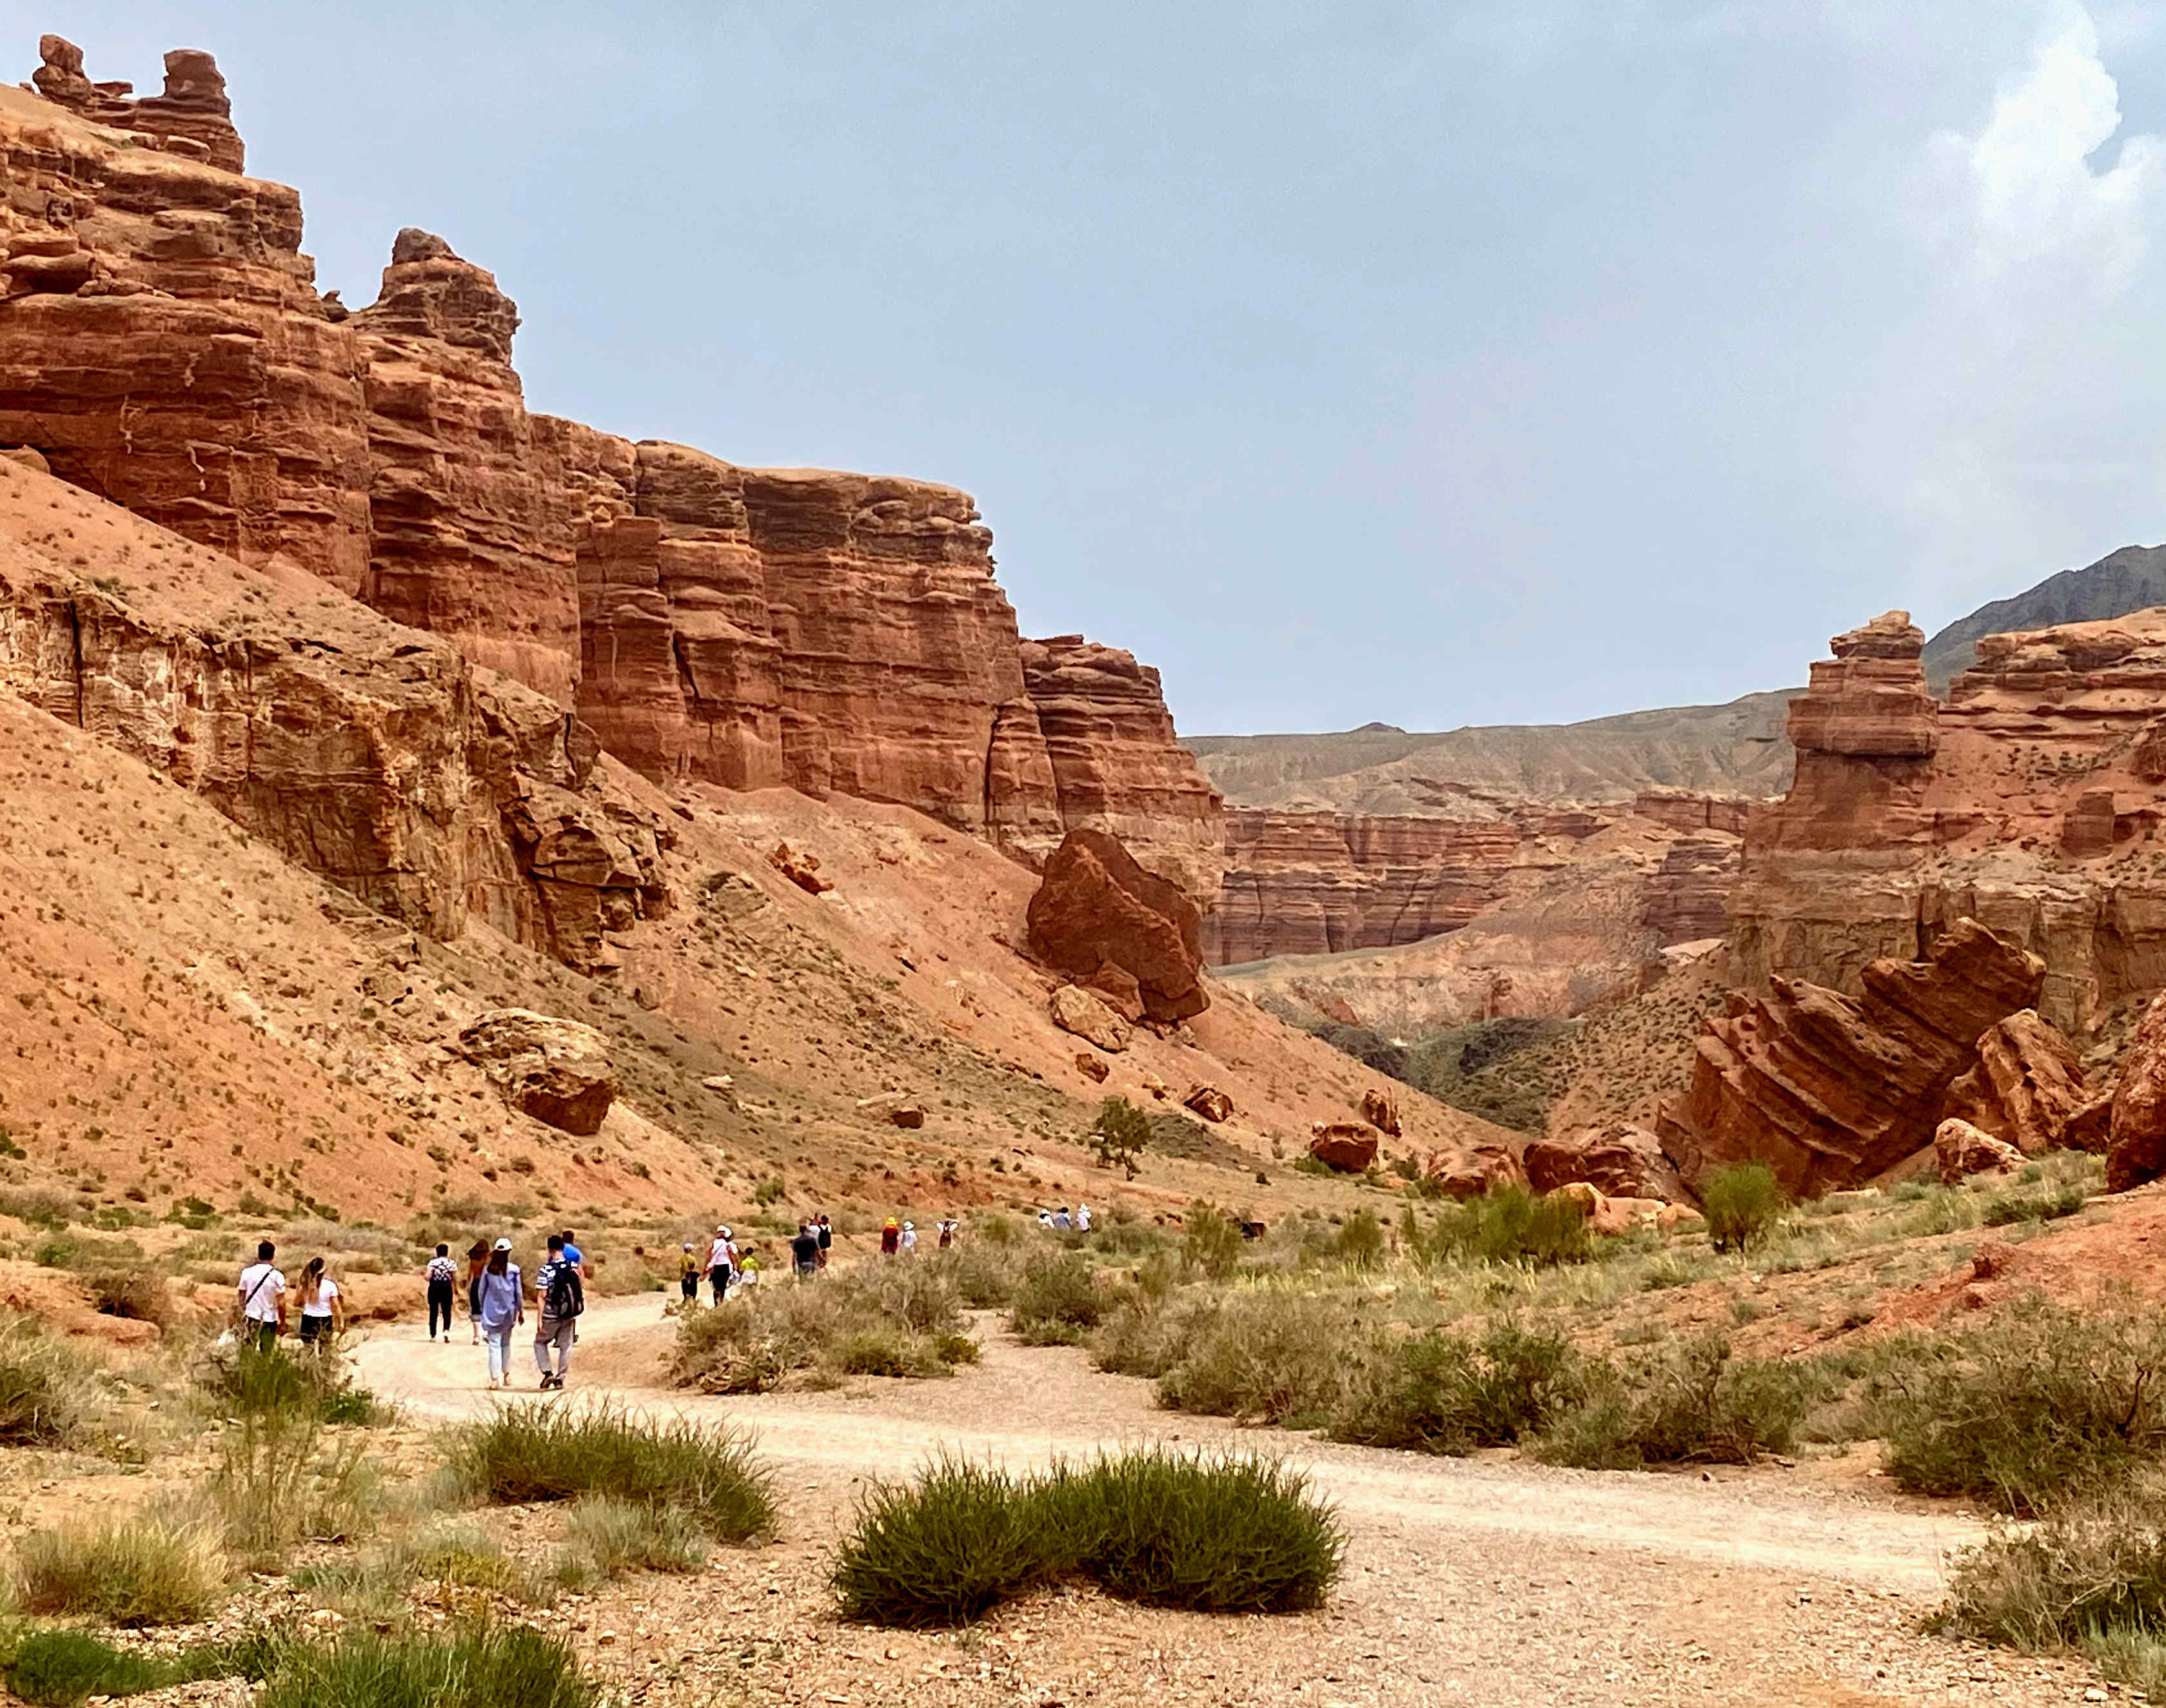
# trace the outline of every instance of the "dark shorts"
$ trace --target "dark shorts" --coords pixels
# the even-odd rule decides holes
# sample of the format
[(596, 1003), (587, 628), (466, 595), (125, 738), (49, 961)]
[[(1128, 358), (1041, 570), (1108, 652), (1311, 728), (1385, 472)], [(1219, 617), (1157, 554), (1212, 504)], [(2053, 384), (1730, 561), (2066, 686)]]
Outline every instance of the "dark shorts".
[(334, 1319), (327, 1315), (320, 1316), (304, 1315), (299, 1318), (299, 1339), (305, 1343), (330, 1339), (331, 1336)]
[(717, 1268), (710, 1277), (713, 1297), (718, 1300), (724, 1297), (728, 1288), (730, 1278), (729, 1272), (726, 1268)]
[(680, 1289), (683, 1297), (687, 1299), (696, 1299), (699, 1286), (699, 1276), (695, 1273), (684, 1275), (680, 1278)]

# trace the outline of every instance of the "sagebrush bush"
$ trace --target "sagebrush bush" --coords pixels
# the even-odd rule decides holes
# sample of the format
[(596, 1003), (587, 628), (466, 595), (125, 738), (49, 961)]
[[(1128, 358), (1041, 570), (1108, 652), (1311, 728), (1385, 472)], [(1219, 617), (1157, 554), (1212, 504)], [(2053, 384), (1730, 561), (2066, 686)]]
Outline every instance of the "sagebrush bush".
[(568, 1644), (523, 1625), (472, 1626), (436, 1637), (357, 1632), (324, 1645), (296, 1645), (283, 1651), (257, 1700), (257, 1708), (593, 1708), (600, 1694), (581, 1674)]
[(161, 1272), (139, 1266), (95, 1269), (81, 1277), (98, 1312), (119, 1318), (148, 1322), (163, 1331), (172, 1328), (176, 1318), (175, 1307), (166, 1278)]
[(1954, 1335), (1903, 1336), (1882, 1348), (1873, 1388), (1875, 1422), (1888, 1444), (1887, 1468), (1899, 1485), (1915, 1494), (1979, 1495), (2010, 1514), (2031, 1515), (2068, 1496), (2104, 1486), (2166, 1452), (2166, 1327), (2150, 1314), (2076, 1312), (2035, 1298), (2021, 1302), (1993, 1322)]
[(88, 1367), (55, 1336), (34, 1322), (19, 1321), (0, 1328), (0, 1445), (35, 1447), (66, 1445), (77, 1437), (85, 1413)]
[(1344, 1541), (1333, 1513), (1311, 1496), (1301, 1474), (1270, 1463), (1146, 1451), (1101, 1458), (1084, 1468), (1060, 1465), (1037, 1479), (958, 1461), (942, 1461), (911, 1485), (880, 1485), (866, 1500), (837, 1557), (832, 1579), (847, 1616), (889, 1625), (922, 1626), (959, 1624), (1041, 1583), (1080, 1575), (1122, 1599), (1207, 1612), (1281, 1612), (1318, 1605), (1342, 1568)]
[(947, 1373), (947, 1364), (936, 1342), (885, 1324), (843, 1332), (827, 1348), (823, 1362), (838, 1373), (902, 1379), (937, 1377)]
[(1215, 1281), (1230, 1278), (1240, 1256), (1243, 1241), (1242, 1231), (1238, 1224), (1211, 1206), (1200, 1202), (1191, 1205), (1184, 1220), (1181, 1253), (1184, 1266)]
[(1387, 1241), (1383, 1226), (1375, 1215), (1365, 1209), (1349, 1215), (1339, 1229), (1334, 1241), (1334, 1256), (1353, 1268), (1369, 1269), (1381, 1262), (1386, 1253)]
[(607, 1405), (577, 1408), (532, 1405), (505, 1407), (477, 1421), (452, 1426), (443, 1438), (446, 1461), (457, 1478), (474, 1496), (505, 1505), (593, 1496), (683, 1510), (719, 1541), (741, 1542), (769, 1531), (774, 1514), (769, 1475), (754, 1463), (746, 1440), (728, 1430), (710, 1431), (686, 1421), (647, 1421)]
[(1506, 1183), (1440, 1213), (1430, 1238), (1440, 1255), (1499, 1263), (1520, 1263), (1539, 1268), (1582, 1261), (1591, 1254), (1592, 1241), (1582, 1206), (1561, 1194), (1532, 1194), (1519, 1185)]
[(1780, 1362), (1738, 1359), (1720, 1332), (1710, 1331), (1678, 1345), (1634, 1357), (1619, 1368), (1592, 1366), (1584, 1396), (1556, 1417), (1537, 1447), (1540, 1456), (1551, 1462), (1592, 1468), (1628, 1469), (1651, 1463), (1741, 1463), (1788, 1449), (1818, 1389), (1814, 1372)]
[(717, 1309), (689, 1311), (680, 1318), (671, 1365), (672, 1380), (711, 1393), (746, 1393), (769, 1390), (791, 1373), (824, 1365), (841, 1372), (924, 1377), (943, 1375), (958, 1359), (942, 1352), (962, 1331), (966, 1278), (985, 1280), (989, 1267), (964, 1268), (950, 1255), (919, 1261), (864, 1265), (837, 1277), (806, 1284), (758, 1288)]
[(1354, 1371), (1328, 1428), (1334, 1440), (1458, 1456), (1484, 1447), (1510, 1445), (1541, 1431), (1582, 1395), (1586, 1380), (1581, 1360), (1562, 1336), (1504, 1323), (1472, 1342), (1437, 1330), (1408, 1336), (1376, 1336), (1355, 1361)]
[[(1009, 1241), (995, 1241), (991, 1243), (972, 1242), (936, 1253), (928, 1262), (945, 1270), (960, 1304), (970, 1309), (991, 1309), (1008, 1305), (1015, 1285), (1014, 1258), (1006, 1248)], [(1005, 1226), (1006, 1218), (997, 1219)]]
[(1010, 1326), (1028, 1345), (1068, 1344), (1082, 1339), (1103, 1320), (1105, 1308), (1090, 1263), (1075, 1253), (1043, 1254), (1028, 1265), (1014, 1291)]
[(1234, 1292), (1210, 1308), (1186, 1319), (1186, 1341), (1157, 1383), (1160, 1402), (1170, 1409), (1268, 1423), (1320, 1418), (1329, 1413), (1339, 1400), (1345, 1368), (1344, 1354), (1350, 1326), (1349, 1310), (1334, 1301), (1283, 1290)]
[(210, 1533), (199, 1527), (181, 1526), (140, 1517), (114, 1523), (90, 1522), (27, 1534), (18, 1545), (11, 1574), (13, 1602), (18, 1610), (33, 1614), (92, 1616), (124, 1628), (194, 1623), (208, 1616), (225, 1598), (226, 1563)]
[(1952, 1573), (1948, 1600), (1936, 1621), (1962, 1634), (2033, 1652), (2055, 1649), (2111, 1628), (2166, 1637), (2166, 1517), (2156, 1486), (2118, 1488), (2074, 1502), (2031, 1527), (2005, 1530), (1957, 1558)]
[(566, 1539), (571, 1546), (584, 1552), (605, 1576), (636, 1569), (683, 1574), (699, 1571), (705, 1563), (711, 1543), (700, 1524), (690, 1516), (670, 1507), (588, 1497), (574, 1503), (566, 1520)]
[(1702, 1187), (1700, 1195), (1710, 1242), (1717, 1252), (1744, 1251), (1761, 1242), (1774, 1231), (1789, 1200), (1772, 1168), (1763, 1162), (1740, 1162), (1712, 1171)]
[(355, 1382), (349, 1369), (340, 1358), (288, 1355), (281, 1346), (263, 1349), (246, 1342), (213, 1349), (196, 1370), (196, 1379), (208, 1405), (222, 1415), (264, 1419), (281, 1426), (306, 1421), (333, 1425), (375, 1426), (390, 1422), (395, 1412)]

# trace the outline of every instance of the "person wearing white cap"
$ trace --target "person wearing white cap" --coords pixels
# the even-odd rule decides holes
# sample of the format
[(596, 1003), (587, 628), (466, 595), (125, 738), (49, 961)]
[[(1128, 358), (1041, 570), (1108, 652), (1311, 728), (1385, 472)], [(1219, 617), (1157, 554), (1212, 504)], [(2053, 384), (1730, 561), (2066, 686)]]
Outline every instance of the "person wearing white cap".
[(907, 1257), (913, 1255), (917, 1244), (917, 1236), (914, 1229), (914, 1223), (909, 1220), (904, 1220), (900, 1240), (900, 1247), (901, 1256)]
[(737, 1255), (731, 1229), (726, 1225), (718, 1225), (709, 1249), (707, 1271), (713, 1302), (717, 1306), (723, 1302), (736, 1272)]
[(522, 1279), (519, 1266), (510, 1261), (511, 1242), (507, 1237), (497, 1239), (478, 1284), (480, 1328), (487, 1352), (489, 1386), (507, 1386), (510, 1379), (511, 1335), (524, 1319)]

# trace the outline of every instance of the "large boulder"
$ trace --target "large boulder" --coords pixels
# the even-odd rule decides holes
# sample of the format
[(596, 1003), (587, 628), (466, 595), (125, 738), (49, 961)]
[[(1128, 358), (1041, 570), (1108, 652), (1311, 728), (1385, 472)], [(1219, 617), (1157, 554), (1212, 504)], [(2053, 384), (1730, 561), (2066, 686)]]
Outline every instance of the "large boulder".
[(1396, 1096), (1381, 1088), (1371, 1087), (1364, 1090), (1360, 1102), (1360, 1111), (1363, 1120), (1387, 1136), (1398, 1136), (1402, 1134), (1402, 1122)]
[(1588, 1183), (1607, 1197), (1675, 1201), (1689, 1196), (1674, 1164), (1663, 1153), (1656, 1136), (1642, 1129), (1622, 1125), (1581, 1130), (1565, 1137), (1531, 1139), (1525, 1147), (1524, 1164), (1529, 1184), (1535, 1192), (1550, 1192), (1573, 1181)]
[(1147, 1018), (1167, 1024), (1200, 1014), (1209, 1004), (1201, 982), (1202, 962), (1199, 910), (1177, 884), (1144, 870), (1111, 834), (1084, 829), (1070, 831), (1049, 862), (1028, 911), (1029, 949), (1045, 964), (1078, 982), (1125, 989), (1121, 975), (1133, 980)]
[(1689, 1183), (1730, 1162), (1764, 1161), (1790, 1194), (1804, 1197), (1866, 1181), (1931, 1143), (1952, 1083), (1978, 1063), (1978, 1040), (1990, 1026), (2037, 1002), (2044, 983), (2044, 962), (1966, 917), (1943, 931), (1924, 961), (1874, 960), (1863, 971), (1859, 997), (1802, 981), (1773, 978), (1767, 997), (1733, 994), (1725, 1013), (1708, 1021), (1697, 1042), (1690, 1089), (1664, 1110), (1657, 1125), (1661, 1144)]
[(1229, 1095), (1219, 1088), (1206, 1083), (1199, 1083), (1191, 1088), (1181, 1100), (1183, 1106), (1213, 1123), (1223, 1122), (1233, 1115), (1234, 1105)]
[(1131, 1034), (1128, 1024), (1095, 994), (1073, 985), (1062, 985), (1054, 991), (1049, 1005), (1050, 1016), (1058, 1026), (1112, 1054), (1128, 1049)]
[(2012, 1171), (2023, 1164), (2023, 1152), (1962, 1118), (1952, 1117), (1941, 1122), (1935, 1133), (1934, 1152), (1942, 1184), (1952, 1185), (1973, 1175)]
[(2113, 1095), (2105, 1183), (2108, 1192), (2119, 1192), (2166, 1175), (2166, 994), (2153, 999), (2136, 1028)]
[(2068, 1145), (2070, 1126), (2089, 1100), (2081, 1061), (2068, 1038), (2028, 1007), (1993, 1024), (1977, 1039), (1978, 1063), (1951, 1084), (1945, 1114), (1961, 1118), (2029, 1156)]
[(459, 1036), (460, 1052), (483, 1068), (512, 1105), (560, 1131), (583, 1136), (597, 1132), (618, 1090), (618, 1078), (601, 1034), (585, 1025), (524, 1010), (509, 1009), (486, 1012), (464, 1027)]
[(1464, 1152), (1440, 1152), (1430, 1155), (1423, 1171), (1429, 1183), (1443, 1194), (1462, 1203), (1501, 1186), (1526, 1187), (1528, 1181), (1519, 1160), (1508, 1149), (1498, 1145), (1477, 1145)]
[(1314, 1123), (1308, 1155), (1336, 1171), (1361, 1173), (1374, 1164), (1379, 1150), (1379, 1134), (1366, 1125), (1348, 1122)]

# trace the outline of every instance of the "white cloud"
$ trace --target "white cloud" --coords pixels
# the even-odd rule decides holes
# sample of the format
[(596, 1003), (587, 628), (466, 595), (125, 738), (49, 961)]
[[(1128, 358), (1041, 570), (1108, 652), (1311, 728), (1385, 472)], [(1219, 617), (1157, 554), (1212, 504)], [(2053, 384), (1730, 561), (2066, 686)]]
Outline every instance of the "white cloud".
[(1938, 235), (1957, 249), (1975, 282), (1989, 286), (2043, 271), (2061, 287), (2081, 279), (2107, 297), (2124, 293), (2142, 266), (2148, 228), (2166, 192), (2166, 139), (2143, 134), (2126, 135), (2111, 169), (2094, 165), (2091, 159), (2121, 128), (2117, 84), (2102, 61), (2098, 29), (2087, 9), (2071, 4), (2061, 7), (2025, 73), (1998, 91), (1988, 123), (1974, 134), (1944, 130), (1931, 140), (1931, 157), (1943, 196)]

